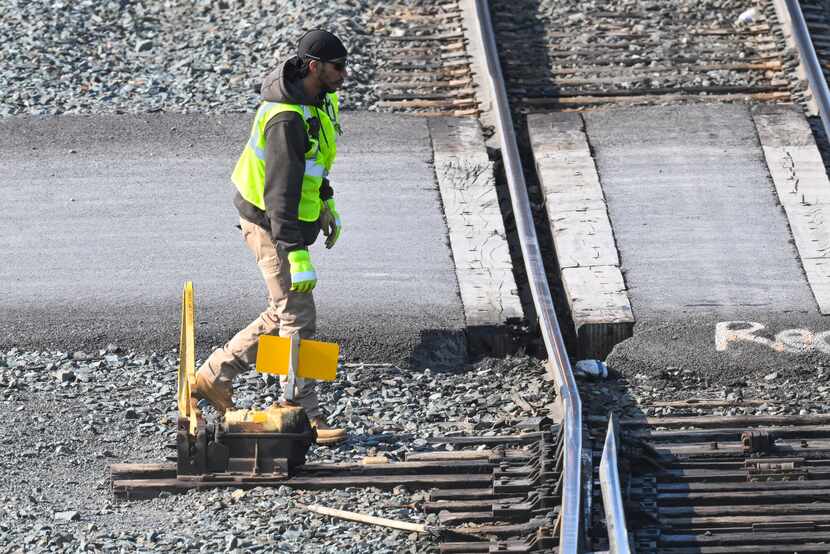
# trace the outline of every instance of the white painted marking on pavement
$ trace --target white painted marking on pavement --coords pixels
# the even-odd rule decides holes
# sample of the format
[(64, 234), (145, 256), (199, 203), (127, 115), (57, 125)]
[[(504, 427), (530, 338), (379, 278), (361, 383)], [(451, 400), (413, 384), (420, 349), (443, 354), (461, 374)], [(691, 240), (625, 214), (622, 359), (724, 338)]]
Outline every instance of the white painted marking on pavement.
[(726, 351), (729, 342), (746, 341), (764, 345), (774, 349), (774, 342), (764, 337), (755, 336), (754, 333), (765, 328), (764, 324), (746, 321), (729, 321), (727, 322), (720, 322), (716, 325), (715, 340), (717, 351)]
[(730, 343), (749, 342), (765, 346), (776, 352), (797, 353), (805, 353), (816, 350), (826, 354), (830, 354), (830, 331), (814, 333), (808, 329), (799, 328), (787, 329), (777, 333), (773, 339), (757, 335), (759, 331), (766, 329), (765, 325), (757, 322), (745, 321), (724, 321), (717, 324), (715, 328), (715, 347), (718, 352), (726, 351)]

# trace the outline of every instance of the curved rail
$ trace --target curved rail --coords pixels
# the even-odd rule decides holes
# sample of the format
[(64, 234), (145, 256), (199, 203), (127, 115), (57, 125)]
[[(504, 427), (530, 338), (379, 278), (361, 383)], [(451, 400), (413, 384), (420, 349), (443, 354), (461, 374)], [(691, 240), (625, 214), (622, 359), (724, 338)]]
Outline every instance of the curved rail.
[(618, 433), (617, 424), (614, 414), (609, 415), (608, 427), (599, 469), (599, 475), (604, 508), (608, 531), (609, 547), (609, 554), (630, 554), (631, 552), (626, 524), (617, 457), (618, 447)]
[(515, 220), (532, 295), (548, 357), (548, 368), (557, 384), (558, 394), (563, 410), (564, 450), (559, 554), (576, 554), (582, 551), (581, 498), (582, 476), (582, 423), (581, 404), (572, 370), (558, 323), (537, 239), (506, 91), (502, 74), (487, 0), (476, 0), (475, 8), (487, 64), (486, 80), (495, 103), (496, 123)]
[(793, 36), (798, 48), (819, 113), (826, 137), (830, 137), (830, 92), (815, 49), (810, 37), (810, 33), (798, 0), (786, 0), (786, 5), (792, 25)]

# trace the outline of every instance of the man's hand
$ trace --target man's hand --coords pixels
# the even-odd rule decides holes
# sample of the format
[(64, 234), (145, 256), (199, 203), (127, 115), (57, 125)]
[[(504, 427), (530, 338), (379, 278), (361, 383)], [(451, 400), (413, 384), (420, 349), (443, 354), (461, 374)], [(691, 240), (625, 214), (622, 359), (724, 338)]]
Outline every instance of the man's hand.
[(323, 233), (326, 237), (325, 245), (327, 249), (331, 249), (338, 240), (342, 230), (342, 225), (340, 217), (335, 207), (335, 200), (332, 198), (323, 202), (323, 206), (321, 212), (320, 221)]
[(311, 262), (309, 253), (307, 249), (293, 251), (288, 253), (288, 258), (290, 266), (291, 282), (291, 286), (290, 290), (295, 292), (308, 293), (313, 290), (317, 282), (316, 272)]

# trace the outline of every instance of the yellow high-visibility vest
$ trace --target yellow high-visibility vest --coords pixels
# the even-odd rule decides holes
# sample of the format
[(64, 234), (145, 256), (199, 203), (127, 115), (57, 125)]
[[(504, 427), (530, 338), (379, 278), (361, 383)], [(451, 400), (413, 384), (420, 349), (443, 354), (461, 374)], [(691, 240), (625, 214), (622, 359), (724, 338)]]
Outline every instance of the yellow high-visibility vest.
[(232, 180), (243, 198), (265, 212), (264, 194), (265, 172), (265, 128), (269, 120), (279, 113), (286, 111), (296, 111), (302, 118), (308, 134), (310, 128), (309, 120), (316, 117), (320, 123), (318, 136), (309, 135), (310, 147), (305, 154), (305, 169), (298, 212), (300, 220), (309, 222), (316, 221), (319, 217), (321, 206), (319, 193), (323, 178), (327, 177), (336, 157), (336, 138), (339, 133), (339, 99), (336, 93), (327, 93), (323, 107), (296, 104), (263, 102), (258, 109), (251, 131), (249, 139), (234, 169)]

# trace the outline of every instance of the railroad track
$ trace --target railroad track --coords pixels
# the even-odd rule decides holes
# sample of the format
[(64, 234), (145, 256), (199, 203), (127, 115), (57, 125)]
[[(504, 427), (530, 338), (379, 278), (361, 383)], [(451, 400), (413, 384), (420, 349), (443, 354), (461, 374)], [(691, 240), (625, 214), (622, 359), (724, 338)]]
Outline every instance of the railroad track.
[[(442, 68), (432, 79), (413, 84), (396, 74), (383, 107), (436, 115), (481, 115), (496, 128), (517, 230), (541, 330), (562, 402), (560, 470), (550, 474), (561, 486), (544, 485), (561, 500), (554, 529), (532, 519), (522, 524), (525, 533), (535, 524), (542, 540), (532, 544), (525, 535), (499, 536), (497, 549), (527, 552), (557, 551), (666, 552), (672, 554), (749, 552), (827, 552), (830, 541), (829, 417), (688, 417), (624, 419), (618, 432), (608, 428), (607, 414), (591, 414), (583, 430), (582, 410), (541, 259), (533, 213), (528, 206), (527, 180), (534, 181), (530, 158), (519, 146), (524, 114), (546, 111), (575, 111), (641, 105), (658, 105), (708, 102), (799, 103), (809, 115), (823, 110), (827, 128), (827, 100), (815, 72), (809, 67), (810, 47), (799, 37), (800, 21), (791, 1), (757, 1), (755, 13), (736, 25), (736, 13), (716, 13), (708, 2), (615, 3), (592, 3), (590, 13), (582, 3), (541, 0), (494, 0), (488, 8), (476, 1), (478, 17), (487, 11), (492, 23), (482, 21), (471, 37), (481, 36), (483, 45), (467, 45), (470, 51), (485, 51), (486, 72), (462, 69), (475, 61), (460, 49), (457, 25), (470, 25), (470, 12), (441, 5), (441, 30), (421, 38), (433, 44), (432, 49), (417, 49)], [(490, 497), (429, 503), (429, 508), (444, 510), (443, 521), (474, 524), (507, 516)], [(806, 0), (801, 5), (824, 78), (830, 71), (830, 2)], [(453, 543), (451, 551), (487, 551), (484, 544)], [(418, 45), (417, 33), (403, 32), (400, 44)], [(826, 147), (822, 129), (812, 117), (819, 144)]]
[[(569, 509), (590, 513), (585, 530), (595, 539), (590, 544), (561, 535), (560, 552), (576, 552), (580, 549), (684, 553), (827, 551), (825, 476), (827, 417), (801, 418), (658, 418), (622, 421), (622, 432), (609, 434), (594, 416), (589, 425), (591, 440), (579, 446), (593, 461), (592, 471), (574, 469), (570, 474), (585, 492), (574, 504), (560, 508), (564, 519), (573, 516)], [(511, 113), (596, 109), (604, 107), (707, 102), (799, 102), (808, 113), (827, 101), (821, 83), (809, 69), (809, 46), (799, 42), (799, 17), (787, 3), (760, 2), (751, 22), (735, 27), (734, 16), (712, 18), (704, 2), (685, 10), (676, 10), (678, 3), (654, 3), (621, 12), (605, 11), (593, 4), (589, 31), (579, 2), (498, 2), (491, 7)], [(518, 177), (521, 154), (512, 137), (501, 136), (502, 156), (513, 150), (505, 164), (515, 212), (522, 213), (514, 196), (523, 196), (524, 176)], [(563, 349), (558, 331), (545, 337), (549, 355), (560, 374), (567, 375), (571, 369), (557, 360)], [(829, 29), (821, 20), (825, 13), (807, 9), (815, 43), (822, 44), (818, 34)], [(528, 251), (535, 248), (522, 244), (528, 274), (541, 273)], [(534, 290), (534, 303), (553, 306), (545, 292)], [(523, 127), (521, 118), (513, 125), (501, 124), (500, 135)], [(819, 60), (825, 73), (830, 67)]]
[[(462, 20), (477, 27), (490, 72), (486, 85), (497, 102), (499, 135), (507, 142), (502, 147), (518, 232), (523, 238), (521, 246), (548, 357), (549, 375), (557, 390), (558, 411), (566, 416), (559, 425), (540, 419), (534, 431), (513, 437), (442, 437), (437, 441), (468, 447), (454, 452), (409, 457), (406, 462), (372, 465), (305, 464), (290, 468), (279, 475), (237, 475), (221, 469), (215, 472), (191, 469), (217, 466), (221, 448), (230, 449), (230, 444), (217, 446), (219, 434), (249, 439), (246, 433), (216, 429), (209, 445), (205, 425), (195, 414), (195, 435), (188, 419), (179, 418), (180, 436), (177, 464), (121, 464), (111, 466), (113, 493), (129, 497), (204, 488), (288, 485), (301, 488), (323, 488), (353, 486), (405, 486), (436, 489), (423, 509), (438, 512), (442, 527), (440, 550), (453, 553), (502, 551), (519, 552), (580, 552), (582, 539), (582, 474), (589, 470), (582, 455), (582, 411), (545, 274), (516, 147), (509, 107), (502, 82), (489, 15), (484, 1), (463, 10), (455, 3), (432, 4), (423, 1), (404, 12), (390, 13), (385, 38), (402, 56), (392, 56), (380, 70), (382, 97), (386, 107), (418, 111), (423, 115), (479, 115)], [(256, 470), (260, 462), (258, 443), (247, 463)], [(182, 337), (192, 337), (191, 327), (183, 326)], [(183, 325), (193, 317), (183, 312)], [(183, 299), (183, 309), (193, 306)]]
[(800, 5), (807, 25), (809, 30), (811, 39), (822, 66), (823, 71), (825, 78), (830, 78), (830, 4), (825, 0), (801, 0)]
[(563, 436), (559, 427), (546, 418), (527, 421), (519, 434), (484, 437), (433, 437), (430, 442), (453, 445), (454, 450), (410, 454), (404, 462), (362, 464), (306, 463), (289, 476), (217, 476), (183, 479), (177, 476), (177, 463), (131, 464), (115, 464), (110, 467), (114, 495), (130, 499), (153, 497), (162, 492), (179, 492), (226, 487), (245, 488), (282, 485), (307, 490), (353, 487), (372, 487), (390, 490), (399, 487), (431, 490), (429, 499), (419, 507), (426, 512), (438, 514), (440, 524), (435, 530), (441, 552), (459, 554), (497, 551), (514, 552), (550, 552), (557, 542), (555, 530), (560, 510), (562, 481), (561, 455)]
[[(800, 100), (798, 81), (791, 69), (798, 63), (796, 54), (788, 50), (771, 1), (760, 2), (752, 23), (735, 26), (735, 15), (717, 13), (707, 2), (672, 2), (638, 3), (621, 8), (619, 3), (601, 3), (588, 13), (576, 2), (533, 2), (524, 0), (525, 10), (516, 10), (516, 2), (494, 1), (493, 8), (508, 88), (515, 108), (523, 112), (546, 110), (582, 110), (600, 107), (699, 102), (771, 102)], [(539, 60), (550, 68), (549, 75), (540, 75)], [(537, 13), (530, 21), (521, 13)]]
[[(479, 115), (496, 129), (517, 229), (528, 279), (564, 414), (559, 433), (561, 448), (549, 477), (560, 481), (543, 485), (562, 502), (556, 509), (558, 521), (554, 529), (530, 518), (514, 537), (499, 535), (492, 548), (514, 551), (584, 551), (692, 553), (827, 551), (830, 539), (825, 480), (830, 458), (826, 440), (830, 418), (745, 418), (703, 417), (625, 419), (619, 432), (608, 433), (606, 414), (592, 414), (583, 429), (581, 405), (558, 324), (528, 200), (527, 181), (535, 181), (527, 152), (520, 147), (524, 114), (546, 111), (576, 111), (617, 107), (715, 102), (798, 102), (808, 113), (816, 111), (816, 80), (805, 68), (805, 44), (799, 44), (787, 1), (756, 1), (753, 15), (736, 25), (736, 13), (716, 13), (708, 2), (592, 3), (589, 11), (582, 2), (542, 0), (494, 0), (487, 9), (484, 2), (439, 5), (414, 7), (410, 22), (440, 15), (437, 27), (392, 27), (390, 42), (407, 49), (406, 64), (393, 57), (392, 70), (382, 73), (382, 108), (432, 115)], [(442, 521), (473, 525), (508, 515), (494, 503), (493, 487), (483, 498), (440, 499), (428, 504), (430, 509), (443, 510)], [(824, 75), (830, 72), (830, 2), (814, 0), (801, 2)], [(454, 543), (445, 552), (486, 551), (486, 544)], [(463, 43), (463, 26), (469, 37), (481, 37), (483, 44)], [(526, 534), (534, 525), (543, 541), (531, 542)], [(485, 52), (476, 70), (469, 52)], [(470, 13), (483, 17), (487, 11), (490, 21), (471, 22)], [(547, 219), (536, 214), (542, 232), (547, 233)], [(413, 66), (421, 71), (405, 76)]]
[[(722, 554), (740, 552), (827, 552), (830, 541), (830, 416), (688, 416), (683, 417), (641, 418), (622, 419), (617, 430), (628, 532), (637, 553)], [(607, 418), (589, 417), (595, 454), (601, 451), (606, 432)], [(606, 543), (605, 536), (597, 536), (596, 547), (601, 549)]]
[[(551, 0), (497, 0), (490, 3), (500, 60), (512, 108), (520, 113), (592, 109), (617, 106), (713, 102), (799, 102), (805, 105), (809, 99), (795, 46), (789, 39), (779, 14), (785, 7), (779, 0), (758, 1), (751, 22), (735, 24), (739, 9), (727, 14), (715, 12), (708, 2), (652, 2), (620, 7), (618, 2), (601, 2), (589, 11), (579, 2), (555, 2)], [(378, 34), (391, 55), (380, 63), (376, 73), (380, 109), (430, 116), (476, 116), (482, 112), (481, 83), (476, 82), (470, 38), (464, 31), (471, 25), (469, 1), (436, 3), (416, 2), (406, 10), (383, 12)], [(814, 0), (801, 2), (819, 53), (825, 60), (830, 52), (830, 27), (827, 23), (827, 1)]]
[(410, 112), (425, 116), (477, 116), (479, 112), (464, 27), (464, 12), (457, 2), (415, 2), (409, 9), (382, 14), (381, 21), (384, 25), (378, 29), (382, 44), (391, 54), (380, 61), (375, 75), (379, 92), (378, 107), (386, 110)]
[(176, 463), (136, 464), (128, 463), (112, 465), (113, 489), (116, 495), (131, 498), (153, 496), (163, 491), (174, 492), (184, 490), (234, 486), (251, 487), (275, 484), (307, 489), (320, 489), (348, 486), (376, 486), (380, 488), (393, 488), (397, 486), (424, 487), (458, 490), (474, 487), (481, 491), (485, 486), (492, 487), (499, 481), (529, 477), (537, 470), (548, 468), (547, 462), (557, 442), (558, 427), (545, 418), (539, 418), (530, 429), (527, 425), (520, 434), (480, 437), (433, 437), (429, 442), (455, 445), (457, 450), (445, 452), (430, 452), (410, 455), (405, 462), (360, 464), (305, 463), (288, 478), (284, 476), (254, 475), (223, 479), (219, 476), (208, 479), (197, 478), (186, 480), (177, 479)]
[[(526, 180), (526, 169), (516, 132), (525, 124), (512, 116), (538, 111), (580, 110), (629, 105), (706, 102), (799, 102), (806, 106), (811, 99), (799, 69), (799, 57), (781, 24), (772, 0), (762, 1), (753, 22), (735, 28), (733, 16), (715, 17), (702, 1), (699, 9), (678, 10), (674, 2), (633, 3), (623, 12), (594, 6), (588, 23), (582, 3), (547, 0), (475, 1), (413, 3), (407, 10), (386, 13), (378, 32), (393, 54), (376, 69), (381, 108), (430, 116), (487, 116), (495, 129), (519, 243), (542, 339), (547, 352), (549, 376), (556, 389), (560, 422), (539, 421), (533, 431), (510, 437), (438, 438), (457, 447), (453, 452), (412, 455), (404, 462), (378, 466), (307, 464), (279, 484), (311, 488), (347, 486), (407, 486), (435, 489), (423, 510), (438, 513), (443, 530), (441, 552), (629, 552), (629, 545), (642, 552), (825, 552), (830, 540), (830, 418), (644, 418), (622, 421), (619, 432), (608, 435), (607, 414), (584, 414), (545, 270)], [(263, 482), (177, 482), (173, 466), (139, 467), (113, 466), (113, 490), (128, 496), (205, 486), (260, 486)], [(828, 31), (818, 19), (825, 2), (805, 2), (813, 31)]]

